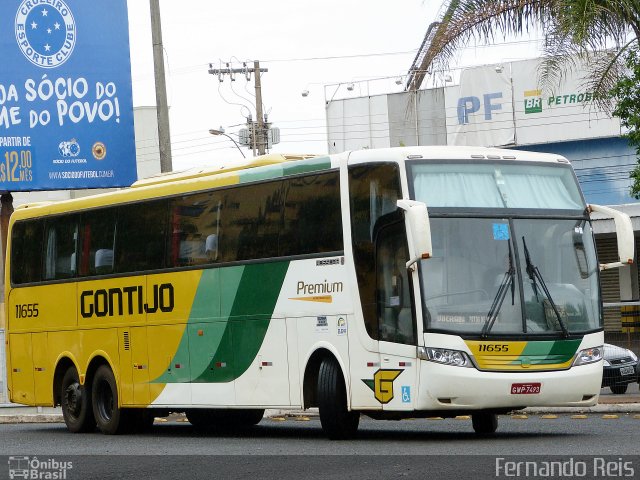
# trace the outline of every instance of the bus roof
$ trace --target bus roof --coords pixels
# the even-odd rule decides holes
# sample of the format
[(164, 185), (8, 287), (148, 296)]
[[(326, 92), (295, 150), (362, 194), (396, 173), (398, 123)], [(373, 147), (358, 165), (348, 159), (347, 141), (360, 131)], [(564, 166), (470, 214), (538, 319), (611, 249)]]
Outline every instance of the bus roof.
[(386, 148), (354, 151), (349, 153), (349, 163), (354, 164), (379, 161), (433, 160), (441, 161), (454, 160), (510, 160), (559, 163), (570, 163), (567, 159), (557, 154), (532, 152), (524, 150), (506, 149), (491, 147), (461, 146), (417, 146), (413, 147)]
[(511, 160), (562, 163), (570, 163), (561, 155), (495, 148), (439, 146), (417, 146), (359, 150), (328, 156), (320, 156), (304, 154), (267, 154), (228, 166), (190, 169), (185, 171), (165, 173), (135, 182), (132, 187), (86, 197), (58, 202), (42, 202), (27, 204), (18, 207), (12, 217), (16, 219), (52, 215), (95, 208), (108, 205), (125, 204), (141, 199), (178, 195), (183, 193), (276, 178), (303, 173), (326, 170), (336, 165), (339, 160), (347, 158), (349, 164), (354, 164), (396, 161), (410, 161), (431, 160), (436, 161), (459, 160)]
[(211, 167), (197, 168), (181, 171), (162, 173), (145, 179), (139, 180), (132, 184), (132, 187), (140, 187), (185, 180), (212, 176), (230, 172), (294, 161), (302, 160), (316, 157), (318, 155), (296, 154), (267, 154), (261, 156), (249, 159), (243, 162), (234, 163), (233, 165), (218, 167)]
[(192, 169), (180, 172), (173, 172), (162, 174), (135, 182), (132, 187), (90, 196), (56, 202), (41, 202), (24, 204), (16, 209), (12, 218), (18, 219), (60, 214), (75, 211), (80, 211), (110, 205), (130, 203), (140, 199), (159, 198), (212, 188), (243, 184), (255, 181), (279, 178), (285, 176), (316, 171), (322, 171), (331, 167), (330, 157), (301, 154), (268, 154), (226, 167), (219, 167)]

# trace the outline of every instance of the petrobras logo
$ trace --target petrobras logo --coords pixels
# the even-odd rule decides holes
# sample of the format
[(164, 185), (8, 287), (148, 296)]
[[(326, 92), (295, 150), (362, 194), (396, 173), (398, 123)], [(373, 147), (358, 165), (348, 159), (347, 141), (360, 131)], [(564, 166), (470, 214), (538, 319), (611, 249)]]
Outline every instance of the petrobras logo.
[(540, 113), (542, 112), (542, 91), (538, 89), (534, 90), (529, 90), (524, 92), (524, 96), (525, 114)]
[(78, 143), (75, 139), (68, 141), (61, 141), (58, 147), (59, 153), (62, 157), (77, 157), (80, 152), (80, 147)]
[(33, 64), (39, 67), (49, 69), (58, 67), (69, 59), (74, 49), (76, 42), (76, 26), (73, 14), (67, 4), (62, 0), (23, 0), (18, 9), (15, 22), (15, 34), (18, 45), (24, 56)]

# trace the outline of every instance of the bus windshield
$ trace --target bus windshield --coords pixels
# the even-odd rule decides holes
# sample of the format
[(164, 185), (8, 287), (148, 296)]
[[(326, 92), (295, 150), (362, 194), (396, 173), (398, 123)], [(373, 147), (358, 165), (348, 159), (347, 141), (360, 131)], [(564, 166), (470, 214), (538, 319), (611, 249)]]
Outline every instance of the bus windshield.
[(478, 163), (468, 164), (452, 163), (442, 164), (422, 163), (411, 166), (416, 199), (425, 202), (429, 208), (436, 207), (509, 208), (566, 209), (583, 210), (585, 206), (570, 165), (558, 164), (518, 164)]
[[(417, 200), (425, 201), (430, 209), (433, 257), (421, 262), (421, 283), (425, 330), (494, 337), (498, 335), (549, 334), (563, 336), (601, 329), (598, 293), (598, 266), (590, 223), (584, 215), (584, 204), (571, 170), (553, 165), (429, 165), (421, 164), (413, 167), (413, 185)], [(563, 210), (577, 210), (575, 214), (549, 215), (548, 209)], [(474, 214), (473, 207), (484, 207), (481, 213)], [(487, 213), (486, 208), (491, 208), (495, 213)]]

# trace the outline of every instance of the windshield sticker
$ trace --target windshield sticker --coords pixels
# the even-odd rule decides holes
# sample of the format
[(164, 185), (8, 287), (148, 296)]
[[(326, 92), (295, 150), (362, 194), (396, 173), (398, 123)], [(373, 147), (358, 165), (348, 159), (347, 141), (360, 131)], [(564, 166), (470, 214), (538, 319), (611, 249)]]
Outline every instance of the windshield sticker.
[(509, 240), (510, 236), (509, 235), (509, 229), (508, 224), (498, 224), (494, 223), (493, 226), (493, 234), (494, 240)]

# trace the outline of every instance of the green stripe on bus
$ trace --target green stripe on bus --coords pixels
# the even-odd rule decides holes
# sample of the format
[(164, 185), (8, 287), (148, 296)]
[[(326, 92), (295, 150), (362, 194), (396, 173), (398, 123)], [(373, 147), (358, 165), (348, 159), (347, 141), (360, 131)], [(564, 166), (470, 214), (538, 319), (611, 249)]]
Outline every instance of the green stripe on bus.
[[(244, 266), (204, 271), (195, 297), (189, 321), (172, 364), (189, 356), (190, 372), (190, 381), (200, 383), (217, 383), (233, 381), (244, 373), (255, 359), (264, 339), (290, 262), (272, 262), (261, 264), (252, 264)], [(153, 381), (157, 383), (174, 383), (176, 378), (166, 373)], [(220, 310), (215, 307), (217, 294), (221, 297), (217, 304)]]
[(239, 173), (239, 183), (245, 183), (279, 178), (299, 174), (326, 170), (331, 167), (331, 162), (329, 157), (319, 157), (306, 160), (288, 162), (280, 164), (256, 168)]
[(326, 170), (331, 168), (331, 162), (329, 157), (318, 157), (308, 160), (296, 162), (290, 162), (282, 165), (285, 176), (305, 173), (309, 173), (309, 172)]
[(577, 340), (540, 341), (529, 341), (520, 356), (518, 360), (510, 363), (515, 364), (520, 364), (522, 360), (526, 360), (533, 365), (547, 365), (567, 363), (575, 354), (582, 340)]

